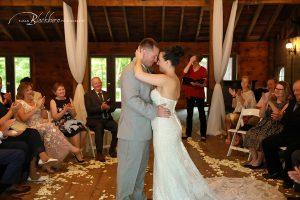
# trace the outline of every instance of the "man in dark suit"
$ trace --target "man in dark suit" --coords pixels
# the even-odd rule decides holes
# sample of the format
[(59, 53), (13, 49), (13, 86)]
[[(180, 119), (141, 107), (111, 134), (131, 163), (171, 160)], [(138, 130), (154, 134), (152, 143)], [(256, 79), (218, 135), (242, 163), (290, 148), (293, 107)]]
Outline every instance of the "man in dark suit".
[[(19, 141), (14, 143), (15, 147), (3, 148), (0, 147), (0, 185), (0, 199), (12, 199), (21, 199), (11, 195), (8, 193), (16, 193), (18, 194), (28, 192), (31, 188), (28, 186), (15, 186), (20, 180), (21, 175), (27, 152), (27, 144), (21, 141)], [(0, 128), (0, 146), (2, 146), (4, 138), (11, 137), (15, 137), (21, 133), (16, 133), (8, 129), (8, 124), (3, 124)]]
[(117, 157), (116, 149), (117, 143), (117, 136), (118, 126), (111, 115), (111, 113), (115, 111), (115, 106), (111, 102), (109, 97), (108, 99), (108, 94), (102, 90), (102, 83), (99, 77), (95, 77), (91, 79), (91, 83), (93, 90), (85, 94), (85, 105), (87, 112), (87, 126), (95, 132), (95, 139), (97, 151), (97, 155), (96, 159), (102, 162), (105, 162), (105, 158), (102, 153), (103, 146), (103, 142), (104, 130), (105, 129), (110, 131), (112, 135), (112, 139), (109, 151), (110, 156), (114, 158)]
[[(17, 200), (21, 199), (21, 198), (11, 195), (8, 194), (10, 193), (5, 193), (11, 186), (17, 183), (18, 183), (23, 164), (25, 160), (25, 154), (22, 150), (16, 149), (0, 149), (0, 165), (5, 165), (6, 167), (2, 166), (0, 167), (3, 167), (3, 172), (2, 176), (0, 180), (0, 199), (5, 200)], [(27, 186), (26, 189), (24, 188), (20, 190), (20, 189), (15, 193), (20, 193), (27, 192), (31, 189)]]
[[(292, 161), (291, 156), (294, 151), (300, 149), (300, 132), (299, 134), (300, 126), (300, 80), (297, 80), (293, 85), (293, 91), (295, 99), (291, 100), (285, 114), (279, 113), (273, 113), (272, 115), (273, 119), (279, 120), (281, 117), (281, 123), (285, 126), (282, 132), (278, 134), (273, 135), (263, 140), (262, 144), (263, 150), (265, 157), (267, 166), (268, 174), (264, 174), (264, 177), (268, 179), (274, 179), (283, 178), (284, 182), (284, 187), (289, 188), (293, 186), (293, 181), (288, 177), (287, 172), (293, 169)], [(284, 156), (285, 166), (283, 170), (278, 153), (279, 149), (284, 146), (288, 148), (284, 152)]]

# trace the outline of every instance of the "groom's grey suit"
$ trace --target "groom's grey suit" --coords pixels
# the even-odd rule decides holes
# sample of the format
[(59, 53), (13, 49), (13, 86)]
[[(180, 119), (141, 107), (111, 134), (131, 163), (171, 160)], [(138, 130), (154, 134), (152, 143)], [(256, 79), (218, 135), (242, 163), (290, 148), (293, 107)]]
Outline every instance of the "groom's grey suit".
[(156, 107), (151, 104), (150, 94), (152, 86), (146, 83), (141, 82), (135, 78), (133, 69), (135, 64), (134, 59), (124, 70), (121, 76), (121, 89), (122, 93), (121, 97), (122, 109), (119, 122), (118, 137), (119, 138), (118, 145), (118, 158), (117, 181), (117, 200), (142, 200), (146, 199), (144, 192), (144, 179), (149, 156), (149, 147), (151, 142), (152, 136), (151, 119), (156, 118)]

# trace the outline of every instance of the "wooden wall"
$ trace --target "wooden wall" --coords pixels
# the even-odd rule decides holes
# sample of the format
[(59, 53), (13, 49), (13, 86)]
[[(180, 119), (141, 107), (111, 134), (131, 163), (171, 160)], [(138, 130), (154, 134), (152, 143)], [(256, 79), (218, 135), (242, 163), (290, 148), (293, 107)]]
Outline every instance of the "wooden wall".
[(243, 42), (238, 44), (237, 51), (237, 64), (238, 68), (237, 70), (239, 79), (242, 76), (249, 76), (250, 80), (257, 80), (256, 84), (254, 85), (257, 87), (263, 87), (265, 86), (265, 82), (272, 73), (272, 68), (274, 67), (269, 66), (269, 43), (267, 42)]
[[(7, 56), (24, 55), (32, 57), (32, 78), (37, 90), (41, 91), (49, 101), (52, 97), (51, 88), (55, 81), (62, 81), (66, 86), (68, 94), (73, 97), (73, 92), (76, 85), (68, 67), (64, 43), (58, 42), (0, 42), (0, 56)], [(268, 71), (269, 66), (268, 57), (268, 42), (242, 42), (233, 45), (233, 54), (236, 54), (238, 69), (238, 77), (245, 75), (249, 75), (251, 79), (257, 79), (260, 87), (269, 76)], [(133, 55), (138, 44), (136, 43), (89, 43), (89, 55), (110, 56), (131, 56)], [(171, 45), (181, 45), (185, 51), (185, 57), (183, 57), (176, 71), (180, 76), (182, 70), (188, 62), (190, 56), (194, 53), (200, 53), (208, 55), (208, 43), (165, 43), (160, 43), (161, 48), (167, 47)], [(88, 73), (86, 72), (84, 83), (85, 90), (89, 87)], [(185, 105), (184, 97), (182, 97), (179, 102), (179, 108)], [(210, 73), (208, 77), (213, 78), (213, 74)], [(212, 89), (213, 85), (209, 85), (210, 89)]]
[(274, 54), (275, 54), (274, 58), (274, 62), (275, 76), (278, 77), (280, 69), (283, 67), (285, 68), (285, 80), (290, 83), (292, 84), (295, 80), (300, 79), (300, 37), (296, 37), (298, 38), (293, 38), (289, 41), (296, 45), (296, 54), (292, 53), (289, 53), (285, 47), (285, 46), (288, 41), (289, 40), (278, 40), (274, 42), (275, 50)]

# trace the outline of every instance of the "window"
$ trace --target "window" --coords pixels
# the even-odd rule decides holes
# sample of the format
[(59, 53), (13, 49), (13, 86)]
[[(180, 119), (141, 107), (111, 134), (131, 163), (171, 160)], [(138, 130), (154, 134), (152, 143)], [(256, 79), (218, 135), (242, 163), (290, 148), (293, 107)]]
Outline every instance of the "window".
[(230, 57), (228, 62), (226, 71), (224, 75), (223, 80), (232, 80), (233, 65), (233, 59), (234, 58)]
[(102, 83), (102, 89), (105, 91), (107, 91), (107, 58), (93, 57), (91, 59), (91, 72), (90, 76), (91, 78), (95, 77), (99, 77), (101, 79)]
[(115, 60), (115, 79), (116, 83), (115, 85), (116, 97), (116, 102), (120, 102), (121, 100), (121, 92), (120, 77), (123, 70), (131, 61), (131, 57), (116, 57)]
[(30, 57), (14, 57), (14, 61), (15, 81), (15, 91), (17, 94), (17, 89), (20, 83), (20, 80), (25, 77), (30, 77)]
[(285, 69), (283, 66), (280, 70), (279, 75), (279, 79), (277, 80), (281, 81), (284, 81), (285, 77)]
[(5, 57), (0, 57), (0, 76), (2, 79), (2, 88), (1, 92), (4, 92), (5, 94), (6, 90), (6, 61)]

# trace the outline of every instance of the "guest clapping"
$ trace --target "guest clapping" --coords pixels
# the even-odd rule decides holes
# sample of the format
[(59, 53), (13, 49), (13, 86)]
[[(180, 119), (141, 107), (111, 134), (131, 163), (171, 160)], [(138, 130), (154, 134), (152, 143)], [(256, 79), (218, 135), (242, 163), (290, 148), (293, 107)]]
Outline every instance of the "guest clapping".
[(42, 112), (45, 112), (44, 107), (44, 103), (45, 99), (42, 98), (35, 102), (33, 96), (33, 92), (31, 84), (27, 83), (21, 83), (17, 91), (17, 96), (18, 102), (22, 105), (21, 109), (17, 112), (16, 117), (18, 121), (25, 123), (31, 128), (37, 129), (43, 139), (46, 148), (46, 152), (52, 157), (62, 161), (67, 155), (70, 152), (74, 153), (79, 156), (81, 154), (80, 150), (69, 143), (64, 136), (60, 130), (53, 124), (48, 122), (48, 119), (42, 119)]
[[(70, 98), (66, 97), (66, 91), (64, 85), (61, 83), (55, 83), (53, 87), (53, 93), (54, 93), (56, 97), (50, 101), (50, 108), (52, 117), (56, 126), (58, 126), (60, 130), (66, 137), (70, 138), (71, 143), (78, 148), (83, 148), (83, 147), (85, 143), (86, 134), (86, 130), (83, 124), (79, 121), (75, 119), (76, 115), (76, 111)], [(77, 157), (75, 154), (75, 159), (79, 162), (83, 162), (82, 154)]]
[[(300, 134), (299, 136), (300, 125), (300, 80), (297, 80), (293, 85), (293, 91), (295, 98), (290, 101), (288, 106), (284, 113), (280, 112), (273, 112), (271, 116), (275, 120), (279, 120), (284, 125), (282, 132), (268, 137), (263, 140), (262, 143), (263, 152), (265, 157), (268, 174), (264, 174), (264, 177), (273, 179), (282, 178), (284, 179), (284, 187), (287, 188), (292, 187), (293, 183), (291, 179), (288, 176), (287, 172), (293, 169), (292, 160), (291, 156), (294, 151), (300, 149)], [(284, 158), (285, 164), (283, 169), (281, 164), (278, 152), (281, 146), (287, 147), (284, 153)]]
[[(1, 104), (6, 107), (9, 108), (11, 106), (12, 100), (11, 93), (9, 92), (5, 93), (1, 92), (0, 99), (0, 104)], [(2, 89), (2, 79), (0, 76), (0, 92)]]
[(21, 108), (21, 105), (17, 103), (13, 103), (11, 107), (5, 115), (0, 117), (0, 129), (4, 137), (0, 143), (0, 149), (19, 149), (25, 153), (25, 162), (23, 168), (24, 175), (23, 176), (26, 180), (29, 174), (29, 180), (36, 181), (41, 181), (43, 180), (37, 172), (36, 169), (36, 161), (37, 155), (40, 159), (38, 163), (48, 168), (57, 164), (58, 160), (49, 157), (47, 153), (45, 152), (45, 148), (41, 138), (37, 130), (28, 128), (24, 130), (13, 130), (9, 129), (11, 128), (17, 129), (13, 126), (15, 123), (15, 119), (11, 119), (16, 112)]
[[(229, 92), (231, 95), (233, 99), (232, 100), (232, 106), (234, 109), (233, 113), (231, 113), (227, 114), (225, 119), (226, 131), (236, 125), (240, 115), (242, 108), (253, 108), (256, 106), (256, 102), (254, 94), (252, 90), (250, 90), (249, 79), (246, 75), (241, 78), (241, 89), (235, 89), (229, 88)], [(226, 143), (230, 145), (231, 138), (230, 134), (231, 133), (227, 132), (227, 136)], [(239, 143), (239, 137), (236, 137), (235, 145)]]
[(262, 140), (269, 136), (280, 133), (283, 129), (283, 125), (277, 120), (273, 120), (271, 116), (272, 112), (284, 112), (288, 105), (289, 100), (291, 95), (290, 92), (290, 88), (287, 82), (280, 81), (276, 86), (274, 93), (269, 93), (267, 101), (262, 102), (264, 103), (261, 106), (261, 114), (263, 117), (261, 121), (254, 127), (247, 131), (244, 141), (244, 146), (250, 149), (252, 159), (250, 163), (245, 166), (253, 169), (258, 168), (262, 165), (263, 157), (262, 149), (261, 144)]

